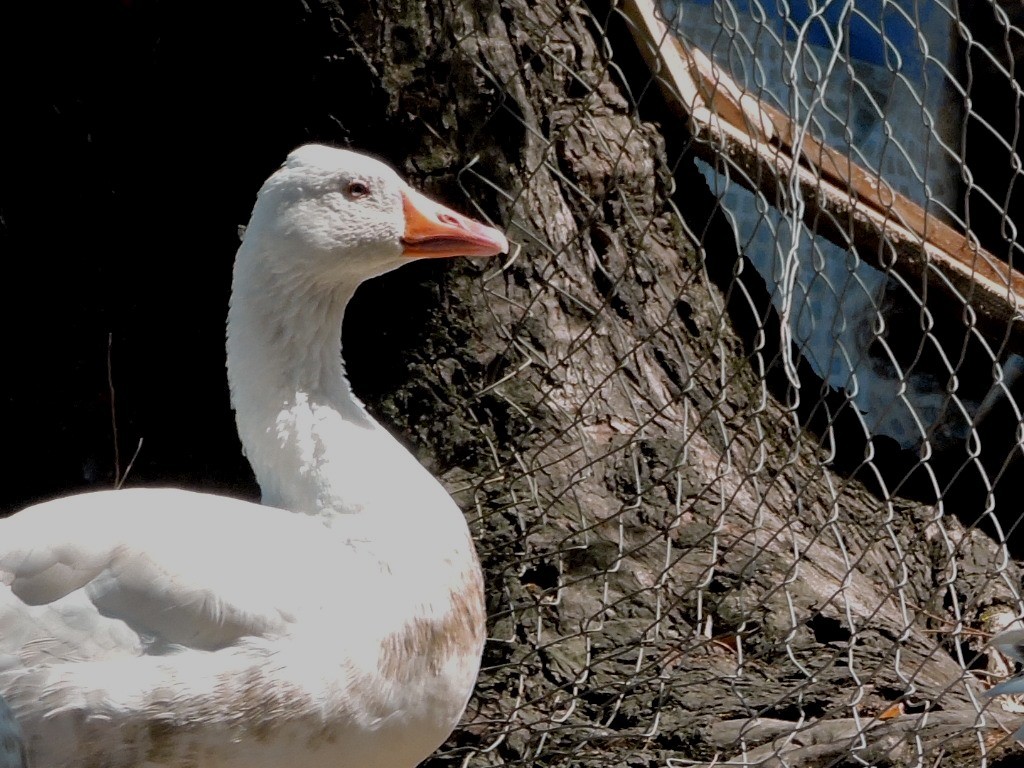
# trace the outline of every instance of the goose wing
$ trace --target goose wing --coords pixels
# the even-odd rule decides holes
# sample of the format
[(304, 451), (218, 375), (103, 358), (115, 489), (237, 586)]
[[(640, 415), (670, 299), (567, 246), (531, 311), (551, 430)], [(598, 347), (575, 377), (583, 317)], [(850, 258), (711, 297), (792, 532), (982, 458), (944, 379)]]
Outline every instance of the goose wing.
[(0, 522), (0, 669), (54, 660), (96, 660), (115, 656), (165, 652), (173, 646), (216, 651), (246, 637), (284, 632), (302, 605), (317, 600), (316, 590), (304, 583), (298, 564), (322, 561), (325, 529), (317, 519), (230, 498), (172, 489), (140, 489), (82, 494), (36, 505)]

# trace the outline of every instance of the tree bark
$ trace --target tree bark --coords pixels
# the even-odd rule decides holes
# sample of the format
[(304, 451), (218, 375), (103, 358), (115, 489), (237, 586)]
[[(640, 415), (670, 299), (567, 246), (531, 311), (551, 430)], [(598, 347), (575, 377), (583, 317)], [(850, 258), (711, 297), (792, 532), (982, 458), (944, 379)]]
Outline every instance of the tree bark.
[[(508, 268), (462, 268), (446, 276), (473, 345), (424, 355), (422, 373), (378, 405), (395, 424), (436, 378), (446, 383), (445, 418), (406, 422), (473, 516), (489, 578), (492, 638), (469, 726), (438, 763), (453, 763), (470, 750), (495, 746), (488, 761), (564, 764), (662, 764), (668, 757), (703, 761), (739, 756), (742, 738), (766, 764), (827, 765), (859, 757), (883, 765), (908, 765), (942, 755), (968, 763), (979, 756), (979, 736), (995, 741), (992, 719), (981, 726), (974, 703), (983, 687), (963, 665), (985, 644), (957, 620), (980, 630), (983, 610), (1012, 602), (1017, 576), (992, 541), (930, 507), (878, 494), (828, 468), (828, 452), (766, 385), (773, 349), (736, 335), (735, 324), (766, 328), (775, 322), (761, 288), (733, 278), (736, 251), (715, 252), (705, 237), (706, 260), (732, 259), (728, 265), (705, 265), (686, 234), (707, 222), (685, 215), (694, 198), (708, 195), (684, 157), (668, 154), (680, 142), (646, 119), (633, 100), (645, 83), (610, 13), (566, 2), (444, 6), (435, 16), (394, 21), (382, 7), (380, 29), (406, 29), (403, 42), (421, 34), (423, 54), (448, 55), (449, 82), (476, 84), (445, 99), (456, 118), (442, 121), (474, 151), (486, 135), (478, 171), (511, 196), (496, 202), (522, 252)], [(387, 74), (391, 49), (385, 40), (374, 64), (393, 93), (409, 86)], [(730, 301), (729, 292), (747, 292), (746, 301)], [(902, 702), (906, 715), (884, 715)], [(453, 330), (449, 310), (441, 338)]]

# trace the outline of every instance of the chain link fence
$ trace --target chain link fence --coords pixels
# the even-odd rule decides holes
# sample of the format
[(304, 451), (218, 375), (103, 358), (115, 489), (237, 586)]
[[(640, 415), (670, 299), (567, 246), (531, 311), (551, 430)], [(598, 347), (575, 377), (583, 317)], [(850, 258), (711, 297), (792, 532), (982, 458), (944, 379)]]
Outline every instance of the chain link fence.
[[(480, 75), (500, 103), (480, 129), (522, 144), (521, 164), (500, 177), (470, 163), (459, 176), (467, 193), (488, 190), (507, 212), (517, 249), (508, 264), (488, 269), (474, 290), (487, 312), (476, 323), (487, 376), (462, 406), (491, 460), (445, 475), (471, 516), (488, 576), (491, 622), (481, 682), (462, 729), (432, 765), (854, 766), (1018, 765), (1014, 739), (1024, 707), (985, 691), (1014, 672), (1014, 662), (989, 644), (1021, 615), (1018, 512), (1021, 429), (1015, 262), (1018, 258), (1020, 90), (1014, 70), (1024, 50), (1024, 13), (1017, 4), (944, 0), (667, 0), (661, 5), (566, 2), (517, 3), (506, 9), (507, 41), (453, 12), (454, 36), (478, 58)], [(670, 54), (698, 81), (691, 101), (674, 75)], [(962, 266), (951, 272), (935, 254), (957, 254)]]

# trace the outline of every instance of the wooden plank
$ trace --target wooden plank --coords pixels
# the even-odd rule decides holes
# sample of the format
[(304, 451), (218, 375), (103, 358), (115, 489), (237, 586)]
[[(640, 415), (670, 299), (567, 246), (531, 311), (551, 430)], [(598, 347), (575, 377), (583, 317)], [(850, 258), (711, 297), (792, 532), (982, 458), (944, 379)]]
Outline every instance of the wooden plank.
[(805, 204), (804, 222), (845, 249), (856, 243), (859, 255), (878, 269), (897, 272), (909, 282), (926, 280), (965, 304), (964, 322), (979, 325), (998, 348), (1005, 341), (1012, 350), (1024, 354), (1024, 276), (984, 249), (977, 242), (928, 212), (842, 153), (805, 133), (802, 137), (788, 115), (746, 92), (699, 50), (686, 48), (656, 14), (652, 0), (622, 0), (620, 6), (637, 44), (671, 108), (687, 120), (695, 139), (695, 152), (714, 165), (724, 159), (745, 172), (734, 176), (744, 187), (764, 193), (769, 202), (785, 210), (784, 192), (795, 172)]

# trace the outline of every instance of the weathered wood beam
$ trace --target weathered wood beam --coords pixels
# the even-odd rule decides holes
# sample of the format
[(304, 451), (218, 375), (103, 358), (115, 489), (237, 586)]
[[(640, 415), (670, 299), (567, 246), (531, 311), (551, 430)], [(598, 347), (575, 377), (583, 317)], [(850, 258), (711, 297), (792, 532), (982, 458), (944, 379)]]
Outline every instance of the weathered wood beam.
[(745, 91), (698, 49), (686, 47), (668, 28), (650, 0), (619, 0), (618, 5), (640, 50), (670, 107), (688, 122), (697, 155), (716, 166), (724, 160), (741, 172), (732, 177), (750, 190), (762, 192), (770, 203), (784, 211), (788, 208), (787, 191), (795, 178), (804, 202), (803, 219), (809, 227), (846, 249), (856, 244), (858, 255), (880, 270), (895, 272), (908, 281), (936, 285), (964, 307), (964, 323), (977, 326), (995, 347), (1024, 354), (1024, 276), (981, 247), (975, 238), (960, 232), (892, 188), (882, 178), (798, 128), (787, 115)]

